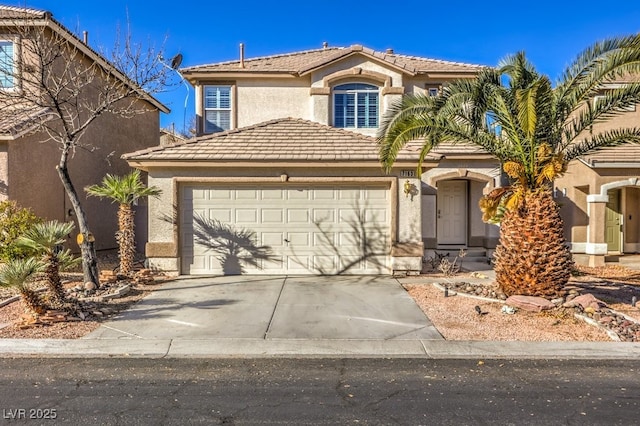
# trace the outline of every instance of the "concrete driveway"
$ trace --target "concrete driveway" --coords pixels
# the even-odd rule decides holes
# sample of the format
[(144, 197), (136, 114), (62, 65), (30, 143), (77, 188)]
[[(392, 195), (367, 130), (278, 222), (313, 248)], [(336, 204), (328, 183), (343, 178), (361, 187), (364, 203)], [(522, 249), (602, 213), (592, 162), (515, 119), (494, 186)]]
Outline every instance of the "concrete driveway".
[(178, 279), (165, 284), (133, 307), (101, 325), (99, 329), (88, 335), (85, 339), (181, 339), (185, 340), (232, 339), (308, 339), (405, 340), (441, 340), (442, 336), (396, 280), (390, 277), (366, 276), (297, 277), (281, 276), (227, 276)]

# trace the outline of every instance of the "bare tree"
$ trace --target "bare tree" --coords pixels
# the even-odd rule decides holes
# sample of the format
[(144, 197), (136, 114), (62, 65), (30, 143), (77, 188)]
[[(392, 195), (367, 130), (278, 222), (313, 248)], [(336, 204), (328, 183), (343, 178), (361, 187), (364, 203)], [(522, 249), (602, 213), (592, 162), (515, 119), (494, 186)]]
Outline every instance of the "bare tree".
[(78, 240), (81, 249), (84, 280), (98, 284), (97, 261), (94, 243), (86, 214), (69, 172), (69, 161), (78, 150), (96, 150), (91, 141), (83, 138), (87, 130), (102, 116), (110, 114), (128, 118), (157, 109), (160, 104), (151, 96), (164, 90), (176, 78), (176, 73), (162, 61), (162, 50), (133, 43), (129, 32), (122, 34), (118, 31), (114, 47), (108, 52), (97, 52), (55, 20), (50, 13), (26, 10), (10, 18), (0, 20), (4, 33), (14, 38), (14, 55), (0, 55), (0, 76), (4, 75), (12, 90), (0, 90), (0, 119), (17, 121), (27, 116), (33, 129), (43, 135), (43, 141), (58, 144), (60, 155), (56, 170), (74, 211), (80, 233)]

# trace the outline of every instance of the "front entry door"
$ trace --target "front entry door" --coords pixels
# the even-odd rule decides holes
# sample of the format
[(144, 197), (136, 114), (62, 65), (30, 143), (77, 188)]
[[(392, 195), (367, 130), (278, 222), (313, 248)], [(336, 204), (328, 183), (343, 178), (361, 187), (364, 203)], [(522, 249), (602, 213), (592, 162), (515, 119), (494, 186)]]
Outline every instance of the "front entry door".
[(620, 198), (620, 189), (607, 191), (609, 200), (606, 205), (606, 236), (607, 250), (610, 252), (621, 252), (621, 225)]
[(454, 180), (450, 181), (442, 181), (437, 184), (437, 239), (439, 245), (465, 245), (467, 232), (467, 181), (459, 180)]

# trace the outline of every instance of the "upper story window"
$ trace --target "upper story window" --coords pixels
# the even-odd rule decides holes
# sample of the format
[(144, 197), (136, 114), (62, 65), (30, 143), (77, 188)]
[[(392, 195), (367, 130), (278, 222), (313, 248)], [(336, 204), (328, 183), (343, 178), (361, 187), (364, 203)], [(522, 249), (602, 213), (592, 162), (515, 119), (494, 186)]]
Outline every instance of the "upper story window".
[(441, 85), (439, 84), (426, 84), (425, 87), (425, 93), (430, 97), (434, 97), (439, 95), (441, 90)]
[(204, 133), (213, 133), (231, 129), (231, 122), (232, 102), (231, 95), (232, 91), (230, 85), (208, 85), (204, 87)]
[(334, 126), (342, 128), (377, 128), (379, 124), (379, 90), (377, 86), (361, 83), (349, 83), (340, 85), (334, 87)]
[(15, 59), (14, 55), (15, 49), (13, 41), (0, 40), (0, 88), (15, 88), (15, 82), (14, 77), (15, 73), (14, 69), (15, 65)]

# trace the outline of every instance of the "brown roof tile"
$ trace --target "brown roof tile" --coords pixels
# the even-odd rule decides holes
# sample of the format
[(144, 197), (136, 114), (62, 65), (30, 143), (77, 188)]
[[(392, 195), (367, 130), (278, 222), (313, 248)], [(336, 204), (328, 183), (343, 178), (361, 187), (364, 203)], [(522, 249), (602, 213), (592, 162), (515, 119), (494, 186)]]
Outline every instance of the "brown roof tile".
[(35, 107), (31, 108), (23, 107), (25, 108), (14, 107), (16, 108), (6, 109), (0, 112), (0, 138), (4, 139), (17, 137), (31, 130), (48, 115), (50, 109)]
[[(261, 123), (247, 127), (199, 137), (185, 142), (165, 147), (155, 147), (123, 155), (125, 160), (142, 161), (250, 161), (262, 162), (271, 160), (288, 161), (361, 161), (378, 162), (378, 146), (375, 138), (350, 131), (331, 127), (307, 120), (292, 118), (284, 118)], [(398, 156), (398, 160), (418, 161), (421, 143), (411, 143)]]
[(603, 149), (603, 150), (581, 157), (581, 159), (591, 166), (596, 166), (600, 163), (640, 163), (640, 145), (632, 144), (626, 144), (620, 146)]
[(41, 10), (37, 10), (28, 8), (0, 5), (0, 19), (10, 19), (33, 18), (43, 18), (46, 12)]
[(244, 67), (240, 67), (240, 60), (223, 62), (183, 68), (181, 72), (187, 76), (192, 73), (207, 72), (230, 72), (247, 73), (262, 72), (273, 73), (304, 74), (332, 62), (353, 54), (362, 54), (379, 60), (401, 69), (411, 74), (434, 72), (477, 72), (485, 66), (418, 57), (375, 51), (356, 44), (349, 47), (333, 47), (261, 57), (244, 59)]

